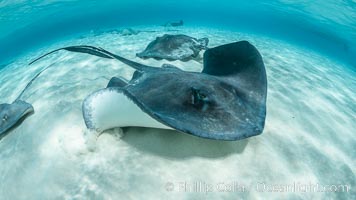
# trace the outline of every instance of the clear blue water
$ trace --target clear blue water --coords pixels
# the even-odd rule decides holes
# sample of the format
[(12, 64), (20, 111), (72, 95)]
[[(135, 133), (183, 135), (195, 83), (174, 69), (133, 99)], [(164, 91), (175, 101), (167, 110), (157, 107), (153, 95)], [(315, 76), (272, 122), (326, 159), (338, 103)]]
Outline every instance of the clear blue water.
[[(356, 199), (356, 141), (355, 137), (356, 101), (356, 2), (351, 0), (299, 1), (246, 1), (232, 0), (210, 1), (206, 0), (124, 1), (24, 0), (0, 0), (0, 103), (8, 103), (15, 99), (32, 77), (46, 66), (54, 66), (39, 77), (23, 95), (23, 99), (35, 106), (35, 114), (26, 119), (21, 125), (0, 141), (0, 199), (212, 199)], [(104, 87), (113, 75), (131, 79), (132, 69), (121, 63), (92, 56), (61, 51), (45, 58), (31, 66), (26, 65), (36, 57), (53, 49), (76, 44), (99, 46), (132, 60), (152, 66), (160, 66), (164, 63), (169, 63), (187, 71), (201, 71), (202, 63), (198, 59), (186, 62), (148, 59), (143, 61), (134, 54), (142, 51), (151, 40), (166, 33), (180, 33), (199, 38), (209, 37), (209, 48), (240, 40), (248, 40), (258, 48), (265, 62), (268, 84), (266, 124), (262, 135), (233, 142), (215, 141), (194, 137), (171, 130), (140, 128), (130, 128), (122, 136), (117, 129), (105, 132), (94, 141), (88, 141), (88, 133), (83, 120), (81, 106), (84, 99), (93, 92)], [(138, 30), (155, 30), (159, 32), (142, 32), (136, 35), (125, 36), (101, 30), (120, 29), (129, 27)], [(185, 25), (172, 32), (160, 25), (168, 21), (181, 20), (185, 20)], [(295, 191), (269, 191), (273, 185), (282, 186), (303, 185)], [(348, 191), (331, 191), (331, 185), (348, 187)], [(311, 191), (305, 186), (318, 185), (327, 191)], [(213, 186), (212, 191), (208, 191), (208, 186)], [(247, 189), (241, 192), (241, 185)], [(267, 185), (269, 190), (261, 191)]]
[(311, 48), (350, 63), (355, 67), (356, 44), (356, 2), (351, 0), (301, 1), (295, 2), (286, 0), (274, 1), (245, 1), (231, 0), (215, 1), (203, 0), (195, 1), (183, 0), (178, 2), (173, 0), (160, 1), (156, 0), (146, 1), (137, 0), (129, 1), (95, 1), (91, 0), (85, 1), (37, 1), (3, 0), (0, 4), (0, 61), (5, 62), (15, 56), (40, 46), (46, 42), (70, 35), (95, 29), (106, 28), (117, 26), (127, 26), (151, 24), (160, 24), (168, 20), (184, 19), (189, 26), (204, 25), (215, 27), (223, 27), (229, 29), (245, 30), (264, 35), (269, 35)]

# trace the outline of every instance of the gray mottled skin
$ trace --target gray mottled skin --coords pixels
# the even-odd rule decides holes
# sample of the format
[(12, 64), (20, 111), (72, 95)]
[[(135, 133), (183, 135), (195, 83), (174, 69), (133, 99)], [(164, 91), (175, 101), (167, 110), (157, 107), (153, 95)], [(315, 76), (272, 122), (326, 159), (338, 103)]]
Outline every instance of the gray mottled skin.
[(108, 87), (123, 87), (127, 85), (127, 81), (122, 78), (118, 77), (112, 77), (109, 82), (107, 86)]
[(208, 42), (208, 38), (197, 39), (192, 37), (180, 34), (181, 35), (172, 35), (166, 34), (161, 37), (157, 37), (155, 40), (148, 44), (148, 45), (144, 51), (136, 54), (139, 57), (144, 59), (151, 58), (157, 59), (176, 60), (187, 61), (198, 56), (200, 51), (207, 48)]
[(0, 104), (0, 139), (2, 139), (10, 130), (14, 128), (18, 125), (25, 119), (27, 115), (33, 113), (34, 111), (32, 105), (26, 102), (20, 100), (16, 100), (11, 104)]
[[(142, 65), (106, 51), (100, 48), (96, 48), (98, 52), (89, 54), (98, 55), (99, 52), (123, 62), (136, 69), (132, 79), (128, 82), (113, 78), (107, 90), (113, 90), (124, 94), (141, 108), (145, 112), (158, 121), (179, 131), (201, 137), (220, 140), (238, 140), (261, 134), (264, 127), (266, 112), (267, 79), (263, 60), (257, 49), (247, 41), (241, 41), (212, 48), (206, 51), (204, 55), (204, 68), (201, 73), (187, 72), (170, 65), (165, 65), (159, 68)], [(90, 108), (84, 100), (83, 107), (83, 116), (88, 128), (95, 129), (91, 124)]]

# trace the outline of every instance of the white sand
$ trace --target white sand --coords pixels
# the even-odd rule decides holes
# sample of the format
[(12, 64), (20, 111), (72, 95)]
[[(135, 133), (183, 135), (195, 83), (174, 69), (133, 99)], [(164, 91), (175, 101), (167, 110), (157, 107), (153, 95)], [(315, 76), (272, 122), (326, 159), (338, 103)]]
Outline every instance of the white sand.
[[(0, 197), (7, 199), (161, 199), (186, 198), (234, 199), (238, 197), (261, 198), (265, 196), (285, 198), (323, 198), (328, 197), (349, 198), (356, 193), (292, 192), (256, 192), (256, 185), (263, 182), (267, 184), (319, 184), (323, 185), (342, 184), (355, 187), (356, 158), (355, 121), (356, 116), (355, 73), (350, 67), (303, 48), (290, 45), (285, 42), (254, 35), (206, 28), (184, 28), (179, 32), (198, 37), (209, 37), (211, 47), (243, 39), (248, 40), (258, 48), (263, 56), (267, 70), (268, 82), (268, 93), (266, 126), (262, 135), (241, 141), (231, 142), (215, 141), (198, 138), (173, 131), (142, 128), (129, 128), (127, 133), (122, 137), (112, 132), (105, 133), (98, 138), (94, 151), (89, 151), (84, 138), (86, 130), (82, 116), (81, 107), (83, 99), (93, 91), (105, 87), (109, 79), (115, 75), (129, 79), (134, 71), (122, 63), (93, 56), (62, 51), (46, 58), (32, 66), (27, 66), (28, 62), (38, 56), (53, 49), (70, 45), (83, 44), (99, 46), (129, 59), (153, 66), (159, 66), (164, 63), (170, 63), (185, 70), (200, 71), (203, 65), (197, 61), (181, 62), (142, 60), (135, 57), (135, 53), (142, 51), (148, 43), (162, 33), (142, 33), (131, 36), (121, 36), (113, 34), (105, 34), (97, 36), (90, 34), (83, 37), (62, 41), (25, 56), (0, 71), (0, 102), (10, 102), (14, 100), (34, 74), (49, 65), (55, 63), (54, 67), (43, 73), (24, 94), (23, 99), (33, 104), (36, 113), (30, 117), (19, 127), (0, 142)], [(206, 195), (203, 189), (191, 188), (184, 191), (182, 182), (189, 184), (213, 185), (213, 191)], [(232, 191), (220, 191), (229, 184), (234, 183), (246, 186), (246, 192)], [(153, 27), (138, 27), (139, 29), (155, 30), (163, 28)]]

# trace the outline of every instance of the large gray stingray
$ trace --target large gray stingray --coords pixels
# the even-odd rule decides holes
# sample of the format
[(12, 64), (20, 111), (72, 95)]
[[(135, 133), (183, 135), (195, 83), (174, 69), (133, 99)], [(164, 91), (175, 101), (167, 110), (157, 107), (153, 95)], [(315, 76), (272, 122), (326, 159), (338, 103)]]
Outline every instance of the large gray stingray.
[(148, 66), (131, 61), (100, 48), (85, 46), (77, 46), (62, 48), (71, 51), (87, 53), (105, 58), (109, 57), (119, 60), (136, 69), (135, 73), (130, 81), (115, 77), (110, 81), (107, 88), (94, 92), (83, 101), (83, 115), (87, 128), (100, 132), (114, 127), (137, 126), (174, 129), (189, 134), (205, 138), (221, 140), (238, 140), (261, 134), (265, 125), (267, 81), (264, 64), (261, 56), (257, 49), (247, 41), (241, 41), (212, 48), (206, 51), (204, 55), (204, 67), (201, 73), (184, 71), (171, 65), (164, 65), (160, 68)]
[(29, 88), (35, 79), (43, 72), (49, 68), (53, 66), (54, 65), (50, 65), (43, 69), (34, 76), (28, 83), (17, 98), (12, 102), (14, 103), (8, 104), (6, 103), (0, 104), (0, 140), (5, 136), (13, 129), (15, 128), (23, 122), (27, 117), (33, 113), (34, 113), (34, 109), (32, 105), (22, 100), (20, 100), (25, 91)]
[(144, 51), (136, 54), (139, 57), (145, 59), (150, 58), (159, 59), (157, 60), (164, 59), (172, 61), (175, 60), (187, 61), (198, 56), (200, 51), (203, 49), (206, 49), (209, 41), (208, 38), (197, 39), (186, 35), (181, 34), (177, 35), (172, 35), (166, 34), (161, 37), (157, 37), (155, 40), (148, 44), (148, 45)]

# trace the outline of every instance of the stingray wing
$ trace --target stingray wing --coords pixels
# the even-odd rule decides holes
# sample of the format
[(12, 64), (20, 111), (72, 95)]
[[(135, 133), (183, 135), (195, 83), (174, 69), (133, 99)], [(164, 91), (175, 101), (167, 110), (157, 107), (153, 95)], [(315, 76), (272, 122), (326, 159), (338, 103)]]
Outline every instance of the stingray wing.
[(266, 74), (265, 67), (260, 53), (253, 45), (246, 41), (241, 41), (224, 45), (209, 49), (204, 54), (204, 67), (202, 73), (212, 75), (218, 77), (223, 81), (235, 87), (238, 92), (238, 96), (246, 102), (246, 105), (250, 107), (251, 112), (253, 112), (255, 117), (252, 119), (258, 127), (262, 127), (261, 132), (262, 132), (264, 126), (266, 114), (267, 79)]
[(228, 44), (209, 49), (204, 53), (204, 67), (202, 73), (217, 76), (235, 86), (242, 92), (247, 94), (252, 92), (260, 98), (261, 104), (265, 104), (265, 102), (267, 91), (267, 80), (265, 68), (262, 57), (258, 51), (253, 45), (246, 41), (237, 42)]
[(34, 109), (32, 105), (26, 102), (19, 100), (17, 100), (11, 104), (0, 104), (0, 115), (1, 119), (0, 124), (0, 139), (2, 139), (11, 130), (15, 128), (22, 123), (22, 121), (26, 119), (28, 115), (33, 113)]

